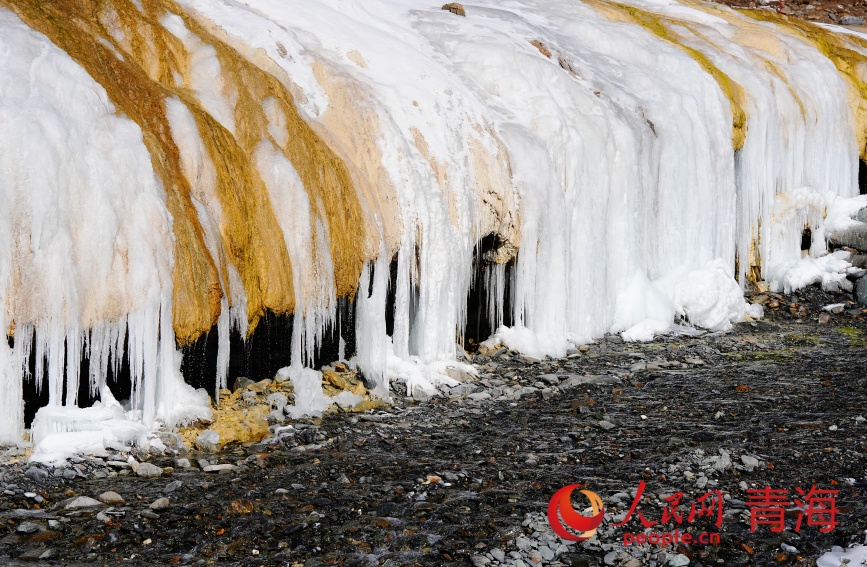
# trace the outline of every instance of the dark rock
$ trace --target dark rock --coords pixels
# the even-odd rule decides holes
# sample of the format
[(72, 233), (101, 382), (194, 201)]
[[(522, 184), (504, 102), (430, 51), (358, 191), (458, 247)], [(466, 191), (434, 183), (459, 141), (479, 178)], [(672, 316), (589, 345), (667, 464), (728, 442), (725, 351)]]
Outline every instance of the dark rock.
[(35, 482), (40, 483), (45, 482), (50, 476), (48, 472), (43, 469), (36, 467), (30, 467), (25, 473), (26, 476)]
[(850, 262), (854, 267), (863, 269), (867, 268), (867, 255), (853, 255), (850, 260)]
[(855, 297), (858, 302), (860, 306), (867, 306), (867, 277), (863, 277), (859, 279), (855, 287)]
[(255, 383), (255, 382), (245, 377), (237, 377), (232, 387), (232, 391), (242, 390), (247, 388)]

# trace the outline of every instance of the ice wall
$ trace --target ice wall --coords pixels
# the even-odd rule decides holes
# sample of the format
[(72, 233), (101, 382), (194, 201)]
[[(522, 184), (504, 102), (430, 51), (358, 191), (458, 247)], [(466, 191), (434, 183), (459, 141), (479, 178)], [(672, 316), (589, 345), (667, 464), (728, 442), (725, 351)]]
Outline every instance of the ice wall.
[[(291, 347), (294, 372), (309, 364), (323, 336), (333, 330), (338, 297), (356, 296), (357, 363), (386, 397), (391, 378), (423, 391), (445, 381), (443, 361), (454, 360), (466, 317), (466, 298), (476, 272), (473, 249), (487, 235), (497, 244), (482, 260), (491, 316), (502, 324), (509, 276), (513, 327), (500, 326), (495, 338), (533, 356), (564, 355), (570, 346), (613, 331), (638, 341), (667, 330), (677, 318), (712, 329), (725, 329), (746, 314), (739, 287), (752, 279), (782, 280), (801, 259), (801, 232), (813, 229), (812, 255), (823, 254), (825, 210), (839, 198), (857, 194), (857, 164), (867, 145), (867, 88), (861, 78), (867, 44), (861, 36), (769, 14), (695, 3), (515, 0), (466, 2), (466, 18), (411, 0), (232, 0), (93, 0), (45, 4), (31, 0), (0, 0), (0, 300), (0, 322), (14, 338), (14, 349), (0, 343), (0, 375), (8, 393), (0, 410), (3, 442), (21, 438), (20, 383), (33, 345), (37, 380), (47, 368), (51, 405), (71, 405), (78, 380), (100, 392), (109, 366), (129, 356), (136, 390), (128, 408), (132, 417), (176, 423), (204, 412), (202, 401), (179, 380), (176, 341), (185, 345), (216, 326), (219, 333), (218, 386), (226, 385), (230, 329), (248, 334), (266, 311), (296, 314)], [(89, 356), (91, 375), (79, 378), (77, 360)], [(394, 331), (387, 335), (386, 315), (393, 315)]]

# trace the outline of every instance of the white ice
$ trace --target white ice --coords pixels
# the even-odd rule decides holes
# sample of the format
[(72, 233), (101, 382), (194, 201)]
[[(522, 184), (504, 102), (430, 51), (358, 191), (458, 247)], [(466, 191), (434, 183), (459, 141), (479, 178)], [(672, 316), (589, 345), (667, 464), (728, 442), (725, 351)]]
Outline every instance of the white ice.
[(867, 545), (856, 545), (845, 550), (839, 546), (835, 546), (828, 552), (819, 557), (817, 561), (817, 567), (859, 567), (867, 565)]

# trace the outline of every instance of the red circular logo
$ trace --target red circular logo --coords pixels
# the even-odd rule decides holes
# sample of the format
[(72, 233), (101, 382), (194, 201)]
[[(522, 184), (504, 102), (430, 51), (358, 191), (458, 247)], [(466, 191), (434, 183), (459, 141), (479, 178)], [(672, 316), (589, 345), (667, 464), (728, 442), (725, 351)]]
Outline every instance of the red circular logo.
[[(592, 516), (588, 517), (578, 513), (572, 506), (571, 495), (575, 488), (579, 488), (579, 484), (571, 484), (563, 487), (554, 494), (549, 503), (547, 515), (550, 526), (557, 535), (564, 539), (577, 542), (583, 541), (595, 535), (598, 527), (602, 522), (604, 514), (604, 506), (599, 496), (593, 492), (586, 490), (579, 491), (589, 500), (593, 512)], [(566, 526), (576, 531), (578, 535), (568, 532)]]

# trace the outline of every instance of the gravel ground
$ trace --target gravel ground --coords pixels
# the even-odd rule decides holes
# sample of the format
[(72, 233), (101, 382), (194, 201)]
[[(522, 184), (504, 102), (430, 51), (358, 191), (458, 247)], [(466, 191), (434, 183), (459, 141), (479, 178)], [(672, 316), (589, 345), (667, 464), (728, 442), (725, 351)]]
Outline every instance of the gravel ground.
[[(23, 561), (70, 565), (576, 565), (811, 565), (830, 546), (864, 542), (867, 520), (865, 490), (867, 329), (860, 309), (850, 304), (834, 315), (820, 308), (839, 299), (811, 288), (805, 296), (784, 297), (767, 294), (751, 298), (767, 306), (767, 320), (742, 324), (729, 333), (668, 337), (646, 344), (627, 344), (611, 336), (561, 360), (535, 361), (501, 349), (473, 359), (481, 376), (424, 403), (398, 398), (390, 411), (299, 421), (268, 443), (232, 447), (217, 455), (187, 454), (170, 449), (164, 454), (133, 454), (136, 464), (148, 460), (156, 477), (144, 478), (131, 470), (126, 453), (71, 463), (67, 468), (41, 469), (24, 462), (0, 465), (0, 564), (19, 565)], [(641, 480), (647, 485), (639, 509), (648, 520), (660, 520), (667, 496), (683, 491), (682, 509), (706, 492), (719, 490), (724, 498), (722, 528), (706, 517), (654, 526), (653, 530), (720, 533), (720, 545), (623, 546), (623, 533), (643, 530), (635, 517), (622, 528), (611, 525), (630, 505)], [(746, 489), (766, 487), (794, 491), (813, 486), (837, 490), (838, 527), (826, 534), (805, 525), (795, 532), (797, 509), (789, 507), (786, 531), (773, 534), (766, 525), (751, 533)], [(558, 488), (576, 482), (601, 496), (608, 515), (595, 538), (572, 545), (554, 536), (545, 518), (548, 501)]]

